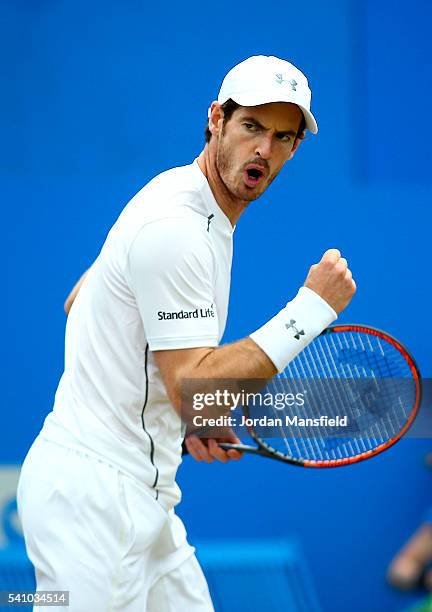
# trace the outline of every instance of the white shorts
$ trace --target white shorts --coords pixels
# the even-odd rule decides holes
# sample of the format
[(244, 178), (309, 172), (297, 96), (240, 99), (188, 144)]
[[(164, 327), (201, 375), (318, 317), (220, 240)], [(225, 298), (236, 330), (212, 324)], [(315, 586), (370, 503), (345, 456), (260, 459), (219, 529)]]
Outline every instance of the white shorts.
[(173, 510), (168, 512), (156, 501), (151, 490), (109, 464), (80, 452), (56, 444), (39, 437), (32, 446), (22, 468), (17, 494), (18, 509), (23, 528), (28, 554), (35, 567), (37, 590), (51, 590), (70, 591), (69, 608), (51, 606), (49, 610), (81, 612), (212, 612), (213, 608), (204, 576), (194, 554), (194, 548), (187, 543), (185, 527)]

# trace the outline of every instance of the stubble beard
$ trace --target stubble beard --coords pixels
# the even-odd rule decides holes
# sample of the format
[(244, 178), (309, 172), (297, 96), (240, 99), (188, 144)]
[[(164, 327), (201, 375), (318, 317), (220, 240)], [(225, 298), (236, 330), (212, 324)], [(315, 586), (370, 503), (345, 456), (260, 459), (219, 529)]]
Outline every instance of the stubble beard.
[(243, 190), (237, 189), (231, 183), (227, 177), (235, 175), (235, 166), (229, 153), (228, 148), (224, 144), (222, 139), (218, 144), (216, 159), (216, 164), (218, 173), (221, 180), (228, 192), (234, 197), (241, 200), (250, 202), (255, 200), (260, 197), (265, 189), (254, 194), (247, 192), (247, 188), (245, 185)]

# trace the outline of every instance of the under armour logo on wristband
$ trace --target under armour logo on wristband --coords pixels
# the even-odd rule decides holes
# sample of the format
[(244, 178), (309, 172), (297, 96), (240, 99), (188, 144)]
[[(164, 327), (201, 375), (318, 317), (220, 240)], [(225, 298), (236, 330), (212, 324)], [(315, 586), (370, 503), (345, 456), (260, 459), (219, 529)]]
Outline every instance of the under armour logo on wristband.
[(300, 339), (300, 336), (305, 335), (305, 331), (304, 330), (300, 330), (295, 326), (296, 320), (291, 319), (289, 324), (285, 324), (285, 327), (288, 329), (292, 328), (295, 332), (294, 338), (298, 340)]

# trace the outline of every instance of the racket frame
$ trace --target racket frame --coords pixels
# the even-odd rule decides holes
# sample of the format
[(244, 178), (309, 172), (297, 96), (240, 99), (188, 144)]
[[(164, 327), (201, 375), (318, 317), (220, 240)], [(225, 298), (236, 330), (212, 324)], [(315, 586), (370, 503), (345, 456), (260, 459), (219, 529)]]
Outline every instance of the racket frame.
[(353, 464), (370, 458), (388, 449), (403, 437), (411, 426), (417, 415), (421, 404), (422, 394), (422, 385), (421, 376), (415, 360), (403, 344), (393, 336), (377, 328), (359, 324), (336, 324), (325, 329), (320, 335), (344, 332), (363, 332), (376, 336), (392, 344), (404, 357), (410, 368), (416, 388), (416, 397), (414, 405), (406, 422), (396, 436), (372, 449), (346, 458), (330, 460), (313, 460), (292, 458), (272, 447), (256, 434), (252, 427), (248, 427), (248, 433), (259, 447), (242, 444), (220, 443), (220, 447), (225, 450), (233, 449), (238, 451), (251, 453), (270, 458), (301, 467), (320, 468), (340, 467)]

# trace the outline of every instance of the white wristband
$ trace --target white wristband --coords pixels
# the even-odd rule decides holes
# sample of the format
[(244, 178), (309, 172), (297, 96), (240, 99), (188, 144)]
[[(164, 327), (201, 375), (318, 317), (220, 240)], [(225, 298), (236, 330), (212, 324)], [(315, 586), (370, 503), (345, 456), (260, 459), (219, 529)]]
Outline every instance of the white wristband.
[(274, 317), (263, 326), (249, 336), (267, 354), (279, 372), (283, 371), (287, 364), (295, 358), (301, 351), (331, 323), (337, 319), (337, 314), (325, 300), (312, 290), (306, 287), (301, 287), (296, 297), (291, 301)]

